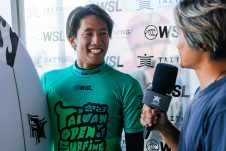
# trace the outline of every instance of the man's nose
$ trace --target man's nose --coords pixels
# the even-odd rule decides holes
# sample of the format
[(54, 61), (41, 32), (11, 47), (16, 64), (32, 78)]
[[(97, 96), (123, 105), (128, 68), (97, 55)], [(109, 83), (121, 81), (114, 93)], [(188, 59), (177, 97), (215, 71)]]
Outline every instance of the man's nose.
[(93, 33), (92, 40), (92, 44), (98, 44), (100, 41), (100, 35), (96, 33), (94, 35)]

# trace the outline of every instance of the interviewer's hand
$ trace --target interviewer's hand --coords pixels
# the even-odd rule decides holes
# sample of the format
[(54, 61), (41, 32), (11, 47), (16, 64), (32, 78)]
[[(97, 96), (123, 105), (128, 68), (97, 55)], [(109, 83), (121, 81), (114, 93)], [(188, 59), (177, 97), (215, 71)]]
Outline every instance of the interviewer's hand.
[(151, 127), (153, 124), (154, 126), (153, 130), (154, 129), (160, 131), (161, 136), (166, 143), (173, 151), (177, 151), (178, 150), (179, 134), (180, 133), (178, 129), (169, 121), (166, 113), (165, 112), (161, 112), (160, 110), (152, 108), (147, 105), (144, 104), (140, 120), (141, 124), (146, 127)]
[(143, 126), (148, 127), (152, 127), (150, 126), (154, 125), (154, 129), (157, 130), (161, 131), (161, 128), (165, 126), (169, 121), (167, 117), (166, 113), (160, 111), (160, 110), (152, 108), (145, 104), (144, 104), (141, 115), (140, 121)]

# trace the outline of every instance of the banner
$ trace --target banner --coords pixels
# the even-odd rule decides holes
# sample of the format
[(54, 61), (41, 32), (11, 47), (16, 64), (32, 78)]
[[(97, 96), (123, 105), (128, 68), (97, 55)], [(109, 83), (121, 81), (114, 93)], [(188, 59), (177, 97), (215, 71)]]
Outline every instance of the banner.
[[(187, 69), (181, 69), (179, 65), (180, 58), (175, 44), (177, 40), (177, 28), (175, 24), (173, 8), (176, 6), (178, 0), (84, 0), (80, 1), (70, 0), (24, 0), (25, 20), (26, 44), (33, 61), (40, 76), (45, 72), (53, 69), (62, 68), (73, 64), (76, 59), (76, 52), (72, 49), (67, 40), (65, 32), (65, 26), (68, 15), (72, 9), (78, 6), (83, 6), (87, 4), (94, 3), (98, 5), (108, 12), (114, 21), (114, 25), (112, 37), (110, 41), (109, 49), (105, 60), (108, 64), (123, 72), (128, 73), (137, 79), (144, 91), (151, 86), (154, 71), (156, 64), (161, 62), (176, 65), (179, 69), (175, 90), (171, 94), (172, 100), (167, 114), (170, 120), (176, 127), (180, 129), (183, 119), (185, 111), (191, 99), (198, 84), (196, 77), (193, 72)], [(144, 151), (172, 151), (162, 139), (157, 131), (152, 131), (149, 137), (145, 142)], [(125, 141), (123, 138), (122, 143), (122, 147), (125, 151)]]

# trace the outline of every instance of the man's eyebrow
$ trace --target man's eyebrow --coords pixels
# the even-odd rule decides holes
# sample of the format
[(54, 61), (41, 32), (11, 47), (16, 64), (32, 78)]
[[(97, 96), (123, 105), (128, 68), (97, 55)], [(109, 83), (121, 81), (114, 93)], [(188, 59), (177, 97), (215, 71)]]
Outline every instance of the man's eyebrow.
[[(96, 29), (93, 28), (87, 28), (83, 31), (86, 32), (91, 31)], [(98, 29), (100, 31), (105, 31), (109, 30), (105, 27)]]

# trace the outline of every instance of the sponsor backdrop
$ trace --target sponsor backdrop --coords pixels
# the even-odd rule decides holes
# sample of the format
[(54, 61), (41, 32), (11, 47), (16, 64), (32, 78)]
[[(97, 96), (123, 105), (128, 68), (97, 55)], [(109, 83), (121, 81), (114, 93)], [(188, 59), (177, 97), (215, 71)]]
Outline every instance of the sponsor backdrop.
[[(152, 80), (156, 64), (161, 62), (172, 64), (178, 66), (179, 70), (175, 88), (171, 95), (173, 96), (169, 109), (167, 113), (170, 120), (176, 127), (180, 128), (183, 121), (184, 114), (189, 102), (193, 96), (194, 92), (198, 85), (196, 77), (193, 72), (187, 69), (181, 69), (179, 66), (180, 58), (176, 47), (177, 35), (177, 29), (175, 25), (173, 14), (173, 9), (179, 0), (80, 0), (82, 1), (74, 0), (24, 0), (26, 44), (30, 54), (40, 76), (45, 72), (53, 69), (66, 67), (74, 63), (76, 59), (76, 52), (70, 46), (65, 36), (65, 24), (68, 14), (73, 8), (91, 3), (95, 3), (107, 11), (115, 22), (112, 39), (111, 39), (108, 53), (106, 57), (106, 62), (121, 71), (128, 73), (137, 79), (144, 90), (151, 87)], [(145, 151), (170, 151), (170, 149), (161, 138), (158, 132), (152, 131), (149, 137), (145, 142)], [(125, 142), (123, 138), (122, 143), (123, 148), (125, 151)]]

